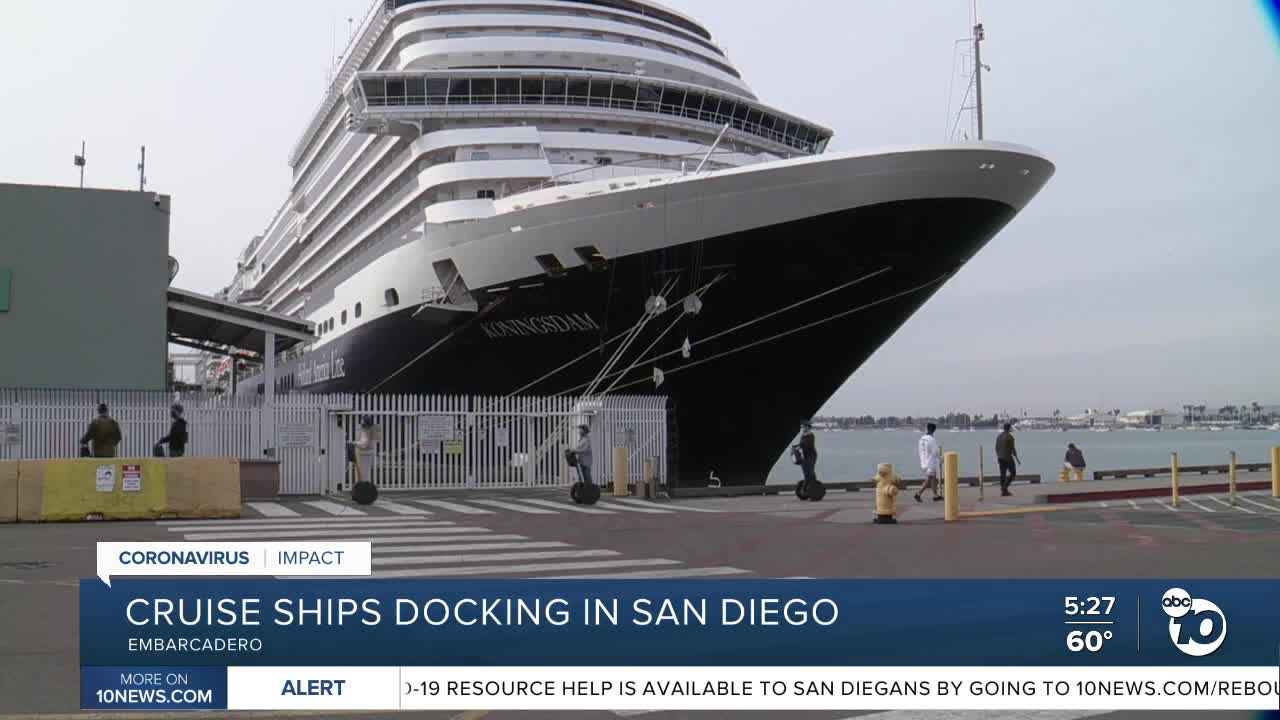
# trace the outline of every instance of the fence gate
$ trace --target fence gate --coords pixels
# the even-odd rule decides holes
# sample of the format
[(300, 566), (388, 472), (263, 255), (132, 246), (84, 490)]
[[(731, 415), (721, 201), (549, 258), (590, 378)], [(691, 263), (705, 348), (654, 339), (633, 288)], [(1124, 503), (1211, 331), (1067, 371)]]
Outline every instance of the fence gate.
[[(332, 411), (337, 435), (342, 439), (338, 452), (345, 453), (345, 443), (357, 441), (361, 416), (371, 416), (375, 426), (376, 452), (370, 475), (381, 491), (410, 490), (557, 487), (570, 485), (577, 477), (565, 461), (565, 451), (577, 444), (579, 423), (591, 427), (594, 479), (602, 485), (613, 481), (613, 447), (628, 448), (628, 479), (634, 483), (642, 478), (646, 459), (652, 461), (657, 478), (666, 478), (667, 414), (665, 397), (613, 396), (597, 400), (570, 398), (386, 395), (354, 397), (350, 410)], [(354, 468), (348, 466), (332, 474), (331, 492), (345, 492), (355, 481)]]

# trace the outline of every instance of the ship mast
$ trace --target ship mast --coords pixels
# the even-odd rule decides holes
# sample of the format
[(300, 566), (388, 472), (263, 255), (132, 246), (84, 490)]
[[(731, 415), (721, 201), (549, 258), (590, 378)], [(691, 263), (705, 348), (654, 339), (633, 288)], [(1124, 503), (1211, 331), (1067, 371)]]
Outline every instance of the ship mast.
[(984, 137), (984, 126), (982, 84), (982, 72), (984, 68), (981, 58), (980, 45), (985, 36), (982, 23), (976, 21), (976, 0), (974, 4), (975, 14), (975, 22), (972, 36), (974, 59), (975, 108), (977, 131), (977, 139), (981, 141)]

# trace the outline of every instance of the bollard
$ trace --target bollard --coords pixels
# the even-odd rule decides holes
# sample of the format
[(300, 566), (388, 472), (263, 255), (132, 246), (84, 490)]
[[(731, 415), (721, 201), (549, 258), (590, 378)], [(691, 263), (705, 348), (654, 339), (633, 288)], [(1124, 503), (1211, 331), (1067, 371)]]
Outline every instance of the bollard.
[(1083, 482), (1085, 479), (1085, 468), (1074, 468), (1073, 470), (1074, 480), (1077, 482)]
[(1280, 447), (1273, 447), (1271, 451), (1272, 490), (1272, 494), (1273, 498), (1280, 498)]
[(1065, 465), (1060, 469), (1059, 478), (1059, 482), (1066, 482), (1070, 481), (1069, 469)]
[(979, 449), (978, 476), (977, 477), (978, 481), (980, 502), (984, 500), (984, 449), (980, 444)]
[(959, 474), (959, 454), (953, 451), (945, 453), (944, 458), (944, 517), (947, 522), (958, 520), (959, 512), (958, 484)]
[(656, 499), (656, 492), (654, 472), (654, 460), (651, 458), (646, 458), (643, 467), (643, 489), (637, 483), (636, 495), (652, 500)]
[(1179, 470), (1178, 455), (1176, 452), (1171, 454), (1171, 479), (1172, 487), (1171, 494), (1173, 507), (1177, 508), (1179, 505)]
[(614, 452), (614, 496), (624, 496), (627, 494), (628, 480), (628, 449), (625, 447), (615, 447)]
[(1230, 504), (1234, 507), (1238, 505), (1237, 494), (1237, 453), (1231, 450), (1229, 465), (1229, 486)]

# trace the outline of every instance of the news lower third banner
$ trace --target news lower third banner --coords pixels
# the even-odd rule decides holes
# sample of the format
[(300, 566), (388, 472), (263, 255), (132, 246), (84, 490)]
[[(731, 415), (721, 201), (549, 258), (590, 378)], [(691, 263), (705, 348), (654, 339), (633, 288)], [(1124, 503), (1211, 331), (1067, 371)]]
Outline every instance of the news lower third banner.
[(1280, 709), (1280, 580), (608, 580), (117, 579), (109, 586), (95, 577), (80, 584), (82, 708), (88, 709), (451, 709), (637, 710), (1078, 709)]

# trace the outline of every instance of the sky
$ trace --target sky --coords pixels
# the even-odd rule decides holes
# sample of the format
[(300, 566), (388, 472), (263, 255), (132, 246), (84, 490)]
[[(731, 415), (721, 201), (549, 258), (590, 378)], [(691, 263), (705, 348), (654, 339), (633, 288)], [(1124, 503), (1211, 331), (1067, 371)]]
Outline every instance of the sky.
[[(823, 408), (826, 414), (920, 414), (942, 412), (1077, 412), (1087, 407), (1139, 408), (1280, 402), (1280, 214), (1280, 41), (1258, 0), (1079, 0), (1067, 3), (983, 0), (986, 137), (1032, 146), (1056, 163), (1057, 173), (1038, 197), (856, 373)], [(0, 182), (73, 185), (79, 180), (71, 158), (87, 143), (87, 186), (136, 188), (139, 146), (147, 146), (147, 189), (172, 195), (171, 252), (182, 264), (177, 285), (212, 293), (231, 281), (236, 253), (265, 227), (289, 190), (287, 155), (321, 98), (331, 59), (370, 5), (363, 0), (116, 0), (9, 0), (0, 13), (0, 66), (8, 70), (0, 107)], [(869, 146), (944, 142), (950, 133), (955, 41), (969, 33), (969, 0), (792, 0), (784, 5), (718, 0), (665, 0), (706, 25), (762, 101), (835, 129), (831, 152)]]

